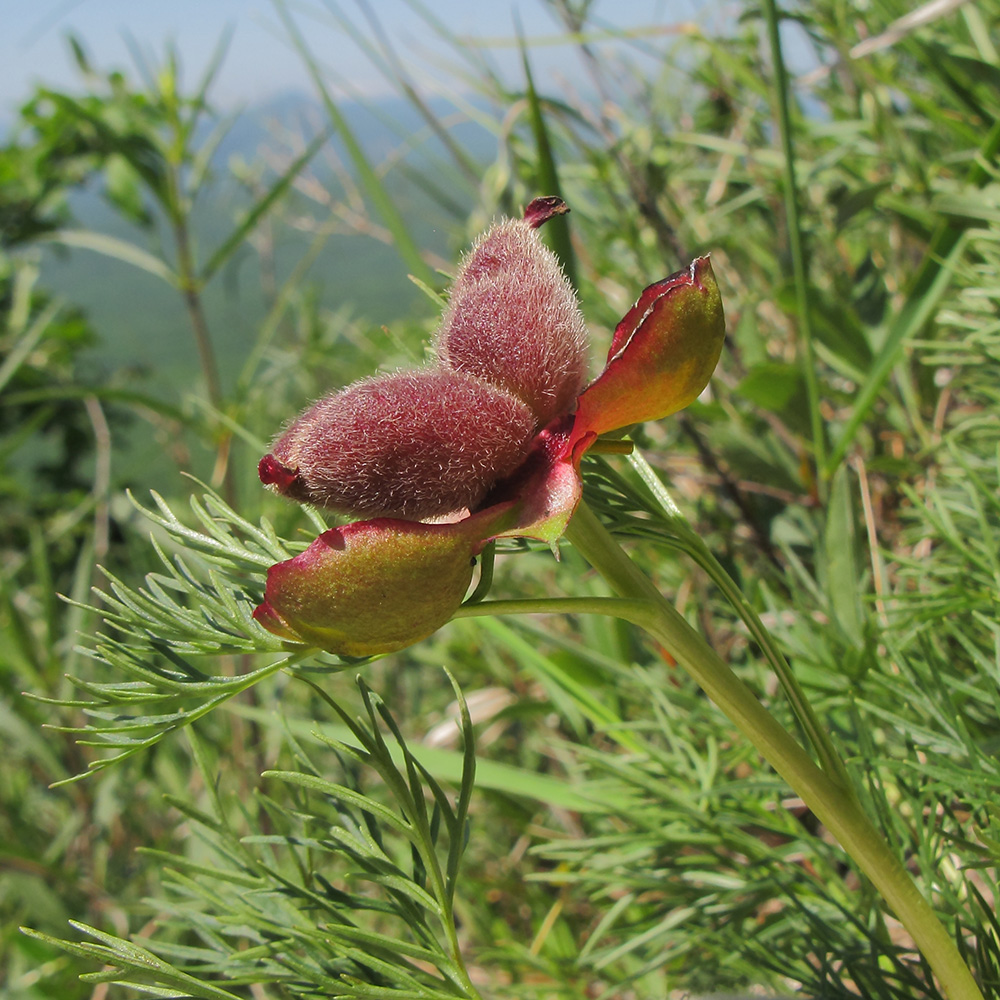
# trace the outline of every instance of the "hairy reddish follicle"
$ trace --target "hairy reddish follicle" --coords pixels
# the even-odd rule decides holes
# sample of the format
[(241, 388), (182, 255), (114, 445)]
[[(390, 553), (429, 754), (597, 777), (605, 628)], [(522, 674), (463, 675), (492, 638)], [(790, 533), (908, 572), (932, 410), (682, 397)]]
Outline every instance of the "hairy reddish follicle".
[[(479, 239), (462, 263), (435, 343), (436, 361), (423, 369), (366, 379), (320, 400), (292, 423), (258, 465), (261, 480), (289, 498), (370, 519), (325, 531), (305, 552), (269, 568), (264, 598), (253, 617), (266, 629), (288, 641), (317, 646), (341, 655), (369, 656), (401, 649), (443, 626), (461, 604), (472, 577), (474, 558), (490, 538), (531, 537), (556, 546), (581, 498), (580, 460), (601, 434), (668, 415), (689, 404), (704, 389), (717, 362), (725, 334), (721, 297), (707, 256), (646, 289), (617, 326), (604, 372), (582, 392), (588, 340), (575, 296), (554, 255), (540, 243), (537, 227), (568, 210), (560, 198), (544, 197), (529, 203), (522, 220), (500, 222)], [(430, 524), (420, 521), (466, 510), (471, 512)]]
[(358, 516), (423, 519), (477, 506), (495, 484), (512, 473), (528, 453), (534, 433), (570, 410), (585, 378), (587, 337), (574, 293), (553, 254), (541, 244), (536, 228), (569, 210), (560, 198), (544, 197), (531, 201), (522, 220), (500, 222), (476, 242), (459, 271), (436, 343), (438, 364), (421, 370), (364, 380), (317, 402), (288, 427), (257, 467), (261, 481), (290, 498)]
[(362, 517), (428, 518), (476, 506), (495, 482), (510, 474), (528, 453), (536, 419), (525, 404), (505, 390), (457, 372), (433, 368), (366, 379), (322, 399), (307, 410), (281, 435), (259, 465), (260, 479), (292, 499)]
[(523, 400), (533, 411), (539, 428), (569, 410), (583, 385), (586, 373), (587, 332), (575, 295), (554, 254), (543, 245), (536, 230), (542, 223), (566, 210), (560, 198), (540, 198), (530, 203), (524, 219), (499, 222), (480, 238), (460, 266), (436, 341), (436, 351), (443, 365), (499, 385)]

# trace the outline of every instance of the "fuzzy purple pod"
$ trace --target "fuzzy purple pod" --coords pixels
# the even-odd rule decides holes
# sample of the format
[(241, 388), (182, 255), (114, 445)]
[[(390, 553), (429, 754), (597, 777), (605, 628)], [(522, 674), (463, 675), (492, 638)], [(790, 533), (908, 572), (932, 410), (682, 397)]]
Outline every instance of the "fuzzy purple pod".
[(364, 379), (319, 400), (288, 426), (258, 465), (260, 480), (291, 499), (358, 517), (434, 518), (477, 506), (495, 484), (510, 475), (526, 457), (535, 433), (570, 410), (586, 376), (587, 333), (573, 292), (554, 255), (541, 244), (535, 229), (549, 219), (569, 210), (559, 198), (538, 198), (528, 206), (524, 219), (498, 222), (476, 243), (460, 269), (436, 342), (437, 359), (425, 368)]
[(492, 226), (475, 244), (463, 261), (452, 286), (451, 297), (434, 345), (441, 364), (499, 385), (523, 400), (534, 412), (539, 430), (569, 410), (584, 384), (587, 372), (588, 335), (575, 293), (555, 256), (542, 242), (536, 229), (548, 220), (569, 210), (559, 198), (539, 198), (530, 203), (522, 220), (505, 220)]
[(527, 405), (506, 391), (481, 380), (449, 370), (428, 368), (368, 378), (323, 398), (298, 417), (278, 439), (259, 465), (260, 479), (291, 499), (361, 517), (429, 518), (476, 506), (495, 482), (510, 474), (525, 457), (534, 433), (535, 420)]
[(319, 401), (290, 425), (259, 465), (260, 479), (290, 498), (370, 519), (325, 531), (307, 550), (270, 568), (264, 598), (253, 615), (264, 628), (289, 642), (312, 645), (346, 656), (369, 656), (401, 649), (443, 625), (461, 604), (473, 574), (473, 560), (492, 537), (526, 537), (557, 545), (582, 497), (581, 460), (602, 434), (668, 415), (692, 402), (707, 385), (726, 337), (722, 300), (707, 256), (646, 288), (617, 326), (604, 372), (583, 391), (586, 342), (576, 300), (554, 257), (540, 244), (534, 229), (566, 208), (559, 198), (532, 201), (520, 222), (500, 222), (479, 240), (462, 265), (436, 341), (437, 359), (422, 369), (365, 379)]

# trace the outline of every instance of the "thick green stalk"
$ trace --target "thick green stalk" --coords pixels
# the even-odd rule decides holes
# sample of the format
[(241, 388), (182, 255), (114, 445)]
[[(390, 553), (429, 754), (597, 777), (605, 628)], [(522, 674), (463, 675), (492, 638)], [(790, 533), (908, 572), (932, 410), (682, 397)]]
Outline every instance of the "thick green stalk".
[(455, 612), (453, 618), (475, 617), (514, 614), (599, 614), (634, 622), (648, 612), (647, 601), (641, 601), (610, 598), (555, 598), (551, 599), (520, 599), (483, 601), (464, 605)]
[(624, 609), (628, 618), (662, 643), (835, 837), (844, 849), (873, 883), (906, 928), (952, 1000), (983, 1000), (982, 994), (949, 935), (900, 862), (852, 795), (847, 793), (819, 767), (759, 702), (753, 692), (744, 684), (633, 563), (585, 503), (581, 502), (566, 532), (566, 537), (620, 597), (640, 603)]
[(770, 664), (805, 734), (825, 771), (849, 794), (855, 794), (842, 759), (828, 733), (818, 718), (783, 654), (740, 589), (701, 538), (690, 525), (654, 471), (639, 452), (633, 452), (627, 460), (653, 495), (678, 538), (680, 546), (709, 576), (733, 607)]

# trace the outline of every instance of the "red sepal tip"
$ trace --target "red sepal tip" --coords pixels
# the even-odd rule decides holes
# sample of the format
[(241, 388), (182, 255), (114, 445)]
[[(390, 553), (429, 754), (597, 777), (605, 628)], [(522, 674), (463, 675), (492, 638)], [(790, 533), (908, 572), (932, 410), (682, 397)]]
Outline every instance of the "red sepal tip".
[(293, 470), (280, 463), (271, 453), (261, 459), (258, 466), (258, 474), (263, 485), (276, 485), (280, 492), (285, 492), (298, 477), (298, 470)]

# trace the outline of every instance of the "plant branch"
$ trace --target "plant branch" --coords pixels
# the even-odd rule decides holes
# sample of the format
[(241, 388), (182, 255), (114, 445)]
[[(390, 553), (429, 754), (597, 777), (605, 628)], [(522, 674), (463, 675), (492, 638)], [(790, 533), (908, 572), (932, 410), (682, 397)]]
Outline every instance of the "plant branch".
[(580, 503), (565, 536), (604, 578), (619, 596), (635, 603), (627, 616), (662, 644), (800, 797), (872, 882), (902, 922), (933, 969), (951, 1000), (984, 1000), (981, 993), (950, 936), (905, 869), (854, 798), (815, 765), (806, 753), (770, 714), (750, 690), (633, 563), (585, 503)]
[(626, 599), (606, 598), (554, 598), (550, 599), (521, 599), (482, 601), (464, 605), (455, 612), (453, 618), (461, 618), (515, 614), (597, 614), (619, 618), (634, 623), (638, 614), (646, 613), (645, 602)]
[(178, 262), (178, 278), (198, 350), (200, 364), (206, 383), (209, 398), (214, 408), (221, 409), (223, 401), (222, 388), (210, 333), (201, 300), (199, 284), (195, 271), (188, 227), (184, 217), (174, 219), (174, 234), (177, 246)]
[(738, 586), (686, 519), (655, 472), (637, 451), (628, 460), (661, 508), (675, 535), (678, 547), (692, 558), (709, 576), (732, 606), (761, 650), (781, 684), (794, 713), (827, 774), (849, 794), (855, 796), (854, 789), (841, 757), (826, 729), (820, 722), (785, 657)]

